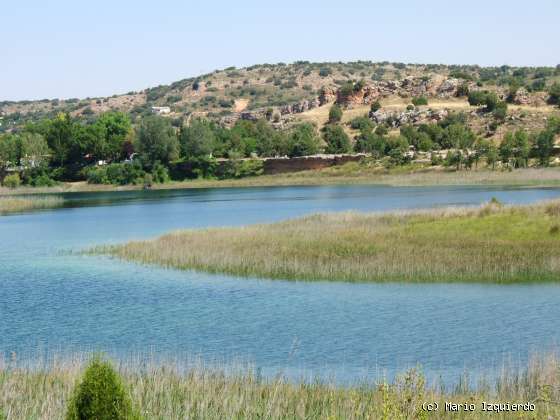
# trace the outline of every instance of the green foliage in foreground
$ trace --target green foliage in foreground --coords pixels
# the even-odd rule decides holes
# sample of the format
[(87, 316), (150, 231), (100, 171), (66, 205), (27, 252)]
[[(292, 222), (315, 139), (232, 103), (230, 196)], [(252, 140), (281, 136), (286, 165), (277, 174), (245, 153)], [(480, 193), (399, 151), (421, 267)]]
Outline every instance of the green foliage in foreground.
[(99, 358), (96, 358), (91, 361), (84, 374), (81, 382), (76, 388), (70, 402), (66, 417), (66, 420), (99, 419), (125, 420), (140, 419), (139, 415), (135, 413), (132, 407), (132, 403), (119, 376), (108, 362), (104, 361)]
[[(417, 368), (401, 374), (393, 381), (369, 382), (343, 388), (321, 381), (309, 383), (289, 382), (284, 378), (264, 379), (245, 369), (239, 374), (227, 377), (221, 370), (194, 369), (183, 373), (172, 363), (139, 367), (135, 362), (119, 364), (119, 372), (123, 379), (123, 389), (127, 389), (131, 398), (146, 419), (329, 419), (337, 420), (380, 419), (390, 420), (403, 419), (504, 419), (518, 418), (533, 419), (557, 418), (560, 413), (560, 373), (558, 358), (552, 356), (534, 357), (524, 370), (505, 369), (495, 383), (481, 381), (477, 383), (477, 378), (458, 378), (461, 384), (452, 391), (444, 391), (435, 384), (427, 384), (421, 372)], [(0, 403), (7, 417), (21, 419), (62, 419), (67, 409), (67, 401), (72, 398), (72, 389), (82, 373), (80, 362), (61, 360), (53, 366), (38, 370), (11, 369), (0, 365)], [(481, 411), (481, 402), (535, 403), (535, 411), (490, 413)], [(467, 402), (476, 404), (478, 409), (473, 412), (448, 413), (443, 408), (446, 401), (458, 404)], [(428, 413), (422, 409), (423, 402), (437, 402), (440, 407), (438, 411)], [(102, 420), (123, 417), (81, 417)]]
[(355, 213), (321, 214), (269, 225), (185, 231), (175, 232), (150, 241), (131, 242), (125, 245), (98, 248), (92, 252), (112, 255), (127, 260), (181, 269), (193, 269), (237, 275), (285, 279), (355, 281), (459, 282), (464, 281), (509, 283), (527, 281), (560, 281), (560, 202), (553, 202), (531, 206), (505, 207), (494, 202), (478, 208), (455, 208), (388, 214), (365, 214)]

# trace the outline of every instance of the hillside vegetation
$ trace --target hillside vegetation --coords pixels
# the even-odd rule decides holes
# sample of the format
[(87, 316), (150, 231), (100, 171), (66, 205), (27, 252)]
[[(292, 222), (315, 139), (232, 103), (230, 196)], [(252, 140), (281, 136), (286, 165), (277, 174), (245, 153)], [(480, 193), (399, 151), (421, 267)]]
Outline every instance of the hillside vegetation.
[(82, 109), (79, 101), (69, 109), (66, 102), (49, 103), (49, 109), (33, 110), (43, 102), (1, 103), (0, 136), (0, 178), (3, 186), (14, 189), (20, 186), (52, 187), (61, 182), (87, 181), (91, 184), (138, 185), (149, 188), (156, 184), (193, 179), (227, 179), (261, 175), (265, 172), (264, 159), (304, 157), (320, 154), (368, 157), (387, 169), (412, 163), (466, 170), (483, 165), (492, 169), (512, 169), (560, 164), (560, 148), (557, 144), (560, 131), (560, 89), (558, 68), (480, 68), (476, 66), (440, 66), (358, 62), (354, 63), (318, 64), (301, 62), (290, 65), (263, 65), (242, 69), (230, 69), (129, 95), (136, 105), (111, 104), (112, 99), (97, 99)]
[(61, 112), (92, 119), (97, 114), (109, 111), (119, 111), (130, 113), (133, 117), (150, 114), (152, 106), (169, 106), (173, 116), (191, 115), (208, 116), (216, 118), (230, 115), (246, 110), (255, 110), (261, 108), (278, 108), (305, 100), (312, 100), (320, 95), (323, 89), (336, 89), (343, 86), (350, 80), (371, 83), (386, 81), (401, 81), (411, 77), (437, 83), (449, 78), (459, 85), (473, 84), (494, 90), (514, 101), (544, 106), (552, 90), (552, 102), (556, 101), (560, 92), (552, 87), (560, 80), (560, 67), (497, 67), (429, 65), (362, 61), (346, 63), (313, 63), (301, 61), (290, 64), (263, 64), (238, 69), (233, 67), (159, 86), (109, 97), (57, 99), (47, 99), (36, 101), (0, 101), (0, 114), (3, 118), (1, 129), (47, 117), (51, 118)]

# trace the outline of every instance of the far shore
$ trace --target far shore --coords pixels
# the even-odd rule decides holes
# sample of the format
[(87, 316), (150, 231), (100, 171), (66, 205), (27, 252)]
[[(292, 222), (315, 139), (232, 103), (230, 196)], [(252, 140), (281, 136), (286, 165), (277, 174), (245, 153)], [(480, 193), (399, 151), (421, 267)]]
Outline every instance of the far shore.
[[(428, 186), (477, 185), (501, 185), (525, 187), (560, 187), (560, 168), (533, 168), (510, 170), (493, 170), (487, 169), (457, 170), (421, 165), (411, 165), (387, 169), (376, 166), (371, 167), (357, 163), (349, 163), (323, 169), (225, 180), (201, 179), (168, 182), (163, 184), (152, 184), (150, 190), (255, 187), (283, 186), (348, 185)], [(0, 196), (59, 193), (92, 192), (131, 191), (144, 189), (143, 185), (117, 185), (89, 184), (83, 180), (79, 182), (67, 182), (51, 187), (29, 187), (23, 186), (13, 189), (0, 187)]]
[(93, 254), (109, 255), (124, 260), (170, 268), (218, 273), (247, 277), (293, 280), (323, 280), (357, 282), (474, 282), (489, 283), (560, 282), (560, 200), (525, 206), (504, 206), (495, 200), (478, 208), (452, 208), (385, 213), (335, 213), (319, 214), (272, 224), (190, 230), (173, 232), (153, 240), (129, 242), (121, 245), (101, 246), (88, 251)]

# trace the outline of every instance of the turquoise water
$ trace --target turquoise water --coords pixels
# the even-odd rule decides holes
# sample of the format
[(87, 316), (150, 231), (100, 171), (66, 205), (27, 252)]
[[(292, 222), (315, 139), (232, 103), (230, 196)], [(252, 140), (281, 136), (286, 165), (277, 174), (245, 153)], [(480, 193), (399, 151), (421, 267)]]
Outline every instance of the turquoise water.
[(207, 363), (248, 360), (266, 374), (282, 373), (293, 377), (319, 375), (345, 382), (376, 378), (420, 364), (427, 375), (453, 382), (465, 371), (490, 375), (506, 359), (522, 363), (529, 354), (556, 347), (560, 334), (560, 286), (552, 284), (511, 286), (454, 284), (354, 284), (331, 282), (293, 282), (247, 279), (145, 267), (100, 257), (72, 255), (66, 251), (154, 236), (177, 228), (234, 225), (273, 221), (320, 211), (364, 210), (377, 211), (405, 208), (479, 204), (494, 196), (507, 203), (526, 203), (560, 196), (560, 189), (521, 189), (497, 187), (433, 187), (323, 186), (72, 194), (66, 208), (32, 213), (0, 217), (0, 351), (6, 355), (102, 350), (124, 358), (134, 354), (151, 354), (160, 357), (199, 357)]

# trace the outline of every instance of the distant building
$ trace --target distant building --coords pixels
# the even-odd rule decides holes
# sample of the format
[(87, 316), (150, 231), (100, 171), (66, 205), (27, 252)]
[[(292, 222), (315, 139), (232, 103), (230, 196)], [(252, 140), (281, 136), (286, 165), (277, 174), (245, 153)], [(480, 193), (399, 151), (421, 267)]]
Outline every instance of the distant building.
[(170, 107), (166, 106), (159, 107), (157, 106), (152, 106), (151, 109), (153, 114), (161, 115), (170, 114), (171, 111)]

